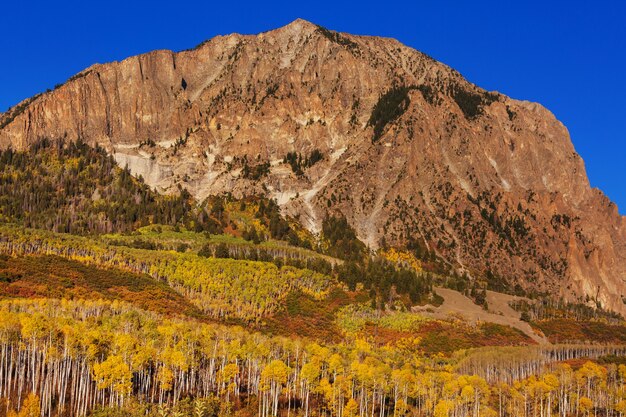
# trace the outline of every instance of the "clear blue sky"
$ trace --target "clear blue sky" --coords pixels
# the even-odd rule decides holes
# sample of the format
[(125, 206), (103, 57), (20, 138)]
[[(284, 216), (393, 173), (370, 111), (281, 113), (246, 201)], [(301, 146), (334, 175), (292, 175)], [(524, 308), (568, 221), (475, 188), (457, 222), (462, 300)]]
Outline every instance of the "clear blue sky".
[(515, 98), (540, 102), (552, 111), (569, 129), (576, 149), (584, 158), (591, 185), (601, 188), (626, 214), (626, 82), (626, 1), (467, 1), (345, 2), (335, 1), (279, 2), (247, 1), (149, 2), (127, 0), (66, 2), (16, 1), (3, 2), (0, 11), (0, 112), (31, 95), (52, 87), (95, 62), (108, 62), (155, 49), (184, 50), (218, 34), (260, 32), (281, 26), (299, 17), (338, 31), (393, 37), (455, 68), (471, 81), (489, 90), (497, 90)]

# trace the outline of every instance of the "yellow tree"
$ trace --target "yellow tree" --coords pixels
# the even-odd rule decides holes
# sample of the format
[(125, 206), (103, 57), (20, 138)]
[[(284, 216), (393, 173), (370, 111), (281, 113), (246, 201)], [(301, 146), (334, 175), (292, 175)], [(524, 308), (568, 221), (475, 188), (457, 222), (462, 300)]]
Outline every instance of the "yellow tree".
[(222, 386), (221, 390), (221, 394), (226, 393), (226, 401), (229, 402), (229, 394), (231, 390), (236, 393), (237, 387), (235, 380), (239, 372), (239, 368), (237, 364), (231, 363), (226, 365), (219, 371), (218, 376), (218, 381)]
[(19, 412), (16, 412), (12, 410), (8, 411), (7, 417), (41, 417), (40, 398), (36, 394), (31, 392), (25, 399)]
[(586, 388), (586, 397), (590, 398), (592, 395), (592, 390), (594, 389), (606, 379), (606, 369), (588, 360), (576, 373), (576, 377), (579, 382), (583, 384)]
[(359, 406), (357, 402), (356, 402), (354, 398), (350, 398), (344, 407), (343, 412), (343, 417), (356, 417), (357, 415), (358, 410)]
[(281, 360), (276, 359), (267, 364), (261, 373), (261, 390), (267, 394), (263, 396), (263, 415), (267, 415), (270, 410), (275, 417), (278, 413), (278, 404), (279, 396), (290, 372), (290, 368)]
[(434, 413), (433, 416), (436, 417), (449, 417), (451, 411), (453, 410), (454, 406), (453, 402), (449, 400), (441, 399), (437, 404), (434, 409)]
[(315, 389), (321, 371), (319, 362), (315, 357), (311, 361), (304, 364), (300, 372), (300, 377), (302, 382), (304, 386), (305, 396), (305, 417), (308, 417), (309, 409), (309, 404), (310, 394), (313, 389)]
[(132, 373), (130, 367), (124, 361), (120, 355), (111, 355), (103, 362), (94, 364), (93, 369), (94, 378), (99, 389), (109, 389), (112, 393), (120, 396), (120, 403), (123, 403), (124, 397), (130, 394), (132, 390)]
[(547, 411), (547, 415), (551, 417), (553, 410), (553, 401), (552, 401), (554, 393), (559, 389), (560, 383), (558, 378), (554, 373), (549, 373), (542, 376), (541, 381), (542, 385), (541, 386), (543, 397), (541, 402), (542, 406), (541, 415), (543, 415), (544, 401), (545, 403), (545, 407)]
[(579, 411), (585, 413), (589, 416), (591, 411), (593, 408), (593, 402), (590, 398), (586, 397), (581, 397), (578, 401), (578, 407)]

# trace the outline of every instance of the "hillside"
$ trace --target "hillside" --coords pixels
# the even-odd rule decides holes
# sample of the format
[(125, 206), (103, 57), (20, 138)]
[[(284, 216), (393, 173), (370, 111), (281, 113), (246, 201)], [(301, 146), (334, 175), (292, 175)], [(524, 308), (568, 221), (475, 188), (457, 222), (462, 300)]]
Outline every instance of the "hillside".
[(573, 302), (591, 299), (605, 307), (624, 312), (626, 307), (622, 299), (626, 264), (626, 228), (614, 205), (597, 190), (590, 189), (581, 158), (576, 154), (565, 127), (540, 105), (516, 100), (476, 87), (450, 68), (394, 40), (337, 33), (299, 19), (285, 27), (257, 35), (232, 35), (216, 37), (186, 52), (156, 51), (114, 63), (93, 65), (54, 90), (22, 102), (0, 117), (0, 146), (23, 149), (43, 138), (80, 140), (102, 146), (121, 164), (162, 192), (177, 194), (180, 185), (198, 200), (227, 191), (237, 196), (260, 195), (276, 199), (283, 212), (292, 216), (314, 234), (320, 231), (324, 217), (341, 212), (371, 249), (386, 245), (404, 245), (445, 258), (450, 268), (483, 280), (489, 273), (512, 289), (517, 283), (525, 289), (556, 294)]
[[(2, 412), (22, 406), (20, 413), (35, 411), (53, 415), (133, 416), (194, 415), (285, 415), (289, 412), (322, 415), (319, 408), (329, 408), (333, 415), (412, 412), (420, 416), (430, 416), (434, 410), (448, 410), (460, 416), (470, 416), (474, 410), (488, 415), (504, 403), (512, 416), (529, 409), (539, 411), (534, 395), (521, 402), (520, 397), (538, 388), (563, 401), (557, 410), (572, 414), (591, 409), (604, 414), (621, 410), (620, 394), (624, 388), (626, 328), (623, 321), (591, 311), (587, 321), (570, 315), (578, 310), (527, 307), (538, 321), (530, 323), (556, 342), (579, 342), (565, 345), (535, 347), (537, 336), (521, 326), (515, 312), (497, 302), (515, 297), (489, 292), (487, 298), (494, 310), (484, 310), (454, 291), (437, 287), (444, 300), (431, 299), (420, 314), (405, 295), (381, 306), (376, 295), (385, 285), (360, 282), (352, 292), (337, 259), (326, 275), (302, 267), (329, 268), (331, 258), (270, 240), (256, 244), (228, 235), (210, 235), (153, 224), (130, 234), (79, 236), (6, 225), (0, 228), (0, 346), (2, 351), (0, 391), (8, 400)], [(230, 258), (246, 245), (269, 256), (264, 262)], [(584, 405), (578, 402), (574, 380), (589, 384)], [(42, 372), (28, 372), (20, 363), (36, 363)], [(203, 253), (213, 239), (217, 245), (211, 253)], [(468, 400), (468, 390), (479, 393), (478, 399)], [(302, 258), (290, 257), (290, 250), (303, 254)], [(298, 259), (297, 266), (280, 266)], [(431, 383), (432, 390), (416, 390)], [(350, 386), (363, 386), (352, 394)], [(371, 259), (365, 265), (376, 265), (378, 261)], [(378, 291), (364, 291), (364, 284)]]

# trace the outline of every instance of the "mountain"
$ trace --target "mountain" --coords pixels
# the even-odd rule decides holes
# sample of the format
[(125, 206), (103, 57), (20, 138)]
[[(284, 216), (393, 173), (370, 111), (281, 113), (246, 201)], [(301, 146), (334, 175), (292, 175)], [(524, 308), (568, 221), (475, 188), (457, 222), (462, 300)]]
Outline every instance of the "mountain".
[(451, 270), (469, 275), (495, 289), (545, 293), (572, 301), (583, 301), (626, 313), (626, 225), (616, 206), (598, 190), (590, 187), (582, 159), (575, 151), (565, 127), (540, 104), (515, 100), (498, 93), (485, 91), (464, 79), (458, 72), (392, 39), (338, 33), (299, 19), (282, 28), (257, 35), (221, 35), (184, 52), (156, 51), (111, 63), (93, 65), (52, 90), (21, 102), (0, 116), (0, 148), (25, 149), (45, 138), (84, 142), (103, 147), (116, 161), (162, 193), (176, 194), (180, 185), (200, 201), (213, 194), (231, 192), (238, 197), (261, 194), (276, 199), (283, 212), (299, 220), (309, 231), (320, 233), (323, 219), (341, 213), (369, 247), (403, 246), (444, 259)]

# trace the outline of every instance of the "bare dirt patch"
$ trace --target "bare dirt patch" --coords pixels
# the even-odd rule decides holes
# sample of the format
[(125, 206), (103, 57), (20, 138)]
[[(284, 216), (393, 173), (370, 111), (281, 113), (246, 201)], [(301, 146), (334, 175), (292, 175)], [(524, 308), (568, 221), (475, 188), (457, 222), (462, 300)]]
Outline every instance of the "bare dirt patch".
[(440, 319), (445, 319), (455, 315), (460, 316), (474, 323), (481, 322), (487, 322), (510, 326), (523, 332), (534, 340), (539, 344), (549, 344), (549, 342), (543, 335), (537, 334), (529, 324), (520, 320), (520, 313), (512, 309), (509, 305), (509, 301), (518, 300), (521, 298), (491, 291), (487, 291), (487, 304), (490, 310), (486, 310), (476, 304), (469, 298), (457, 291), (445, 288), (438, 287), (434, 289), (437, 294), (443, 297), (444, 301), (441, 306), (435, 307), (431, 305), (416, 307), (412, 310), (433, 318)]

